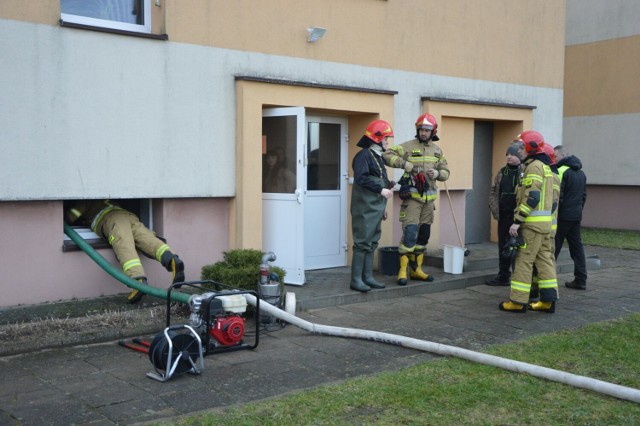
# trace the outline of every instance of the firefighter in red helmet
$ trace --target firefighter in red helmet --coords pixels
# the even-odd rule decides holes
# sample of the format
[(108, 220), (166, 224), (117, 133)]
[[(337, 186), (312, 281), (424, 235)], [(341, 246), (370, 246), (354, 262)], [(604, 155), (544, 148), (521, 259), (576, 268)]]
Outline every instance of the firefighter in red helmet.
[(445, 181), (449, 178), (450, 172), (444, 155), (440, 147), (433, 142), (440, 140), (437, 135), (438, 125), (436, 118), (430, 114), (421, 114), (415, 122), (416, 134), (414, 139), (392, 147), (383, 154), (386, 164), (392, 167), (404, 169), (405, 173), (400, 181), (400, 196), (402, 203), (400, 212), (403, 234), (399, 245), (400, 265), (397, 281), (398, 285), (407, 285), (407, 268), (410, 267), (410, 278), (429, 282), (433, 281), (433, 277), (422, 270), (423, 263), (434, 217), (435, 203), (438, 194), (437, 181)]
[(386, 216), (385, 212), (387, 201), (393, 194), (391, 189), (396, 184), (389, 180), (382, 156), (388, 145), (388, 138), (394, 136), (392, 126), (385, 120), (375, 120), (369, 124), (364, 134), (356, 145), (362, 149), (353, 158), (352, 165), (354, 176), (350, 209), (352, 220), (353, 254), (352, 259), (350, 288), (355, 291), (366, 292), (372, 289), (382, 289), (386, 286), (373, 278), (373, 257), (381, 235), (381, 222)]
[[(524, 144), (522, 150), (526, 152), (523, 172), (516, 195), (516, 208), (514, 214), (514, 222), (508, 231), (512, 237), (522, 236), (524, 243), (517, 251), (514, 272), (511, 278), (510, 300), (499, 304), (500, 310), (511, 312), (525, 313), (527, 309), (551, 313), (555, 312), (555, 303), (558, 297), (556, 276), (551, 239), (553, 204), (553, 173), (549, 165), (550, 160), (544, 151), (544, 138), (538, 131), (528, 130), (520, 134), (516, 139)], [(540, 301), (529, 303), (534, 266), (537, 272)]]
[[(550, 235), (551, 241), (552, 253), (555, 253), (555, 238), (557, 227), (557, 223), (558, 213), (557, 208), (559, 200), (560, 190), (560, 181), (556, 164), (554, 149), (549, 143), (545, 142), (543, 146), (543, 151), (547, 156), (549, 161), (547, 163), (544, 157), (540, 156), (541, 161), (548, 164), (553, 174), (552, 176), (553, 182), (552, 186), (553, 190), (552, 217), (552, 222)], [(538, 283), (539, 280), (536, 268), (534, 267), (532, 282), (532, 286), (530, 294), (530, 303), (539, 301), (540, 297)], [(553, 257), (554, 271), (556, 267), (555, 257)]]

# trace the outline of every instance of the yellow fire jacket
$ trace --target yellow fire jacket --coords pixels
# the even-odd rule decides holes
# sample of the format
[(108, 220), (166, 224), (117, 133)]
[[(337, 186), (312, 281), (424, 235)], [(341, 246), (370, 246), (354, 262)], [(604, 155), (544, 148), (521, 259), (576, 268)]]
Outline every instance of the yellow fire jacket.
[(519, 223), (523, 228), (527, 228), (539, 233), (550, 233), (552, 228), (553, 188), (553, 173), (548, 165), (537, 159), (533, 158), (528, 158), (524, 164), (523, 176), (520, 181), (516, 196), (517, 206), (514, 212), (514, 219), (515, 223)]
[[(422, 143), (417, 139), (413, 139), (398, 145), (392, 146), (383, 153), (383, 157), (387, 165), (396, 168), (404, 168), (407, 162), (414, 164), (411, 173), (414, 178), (419, 172), (423, 172), (427, 182), (428, 189), (424, 194), (420, 194), (416, 188), (411, 188), (411, 199), (425, 203), (434, 201), (437, 197), (438, 192), (436, 182), (448, 180), (450, 173), (446, 159), (440, 147), (436, 145), (432, 140), (427, 143)], [(434, 179), (429, 178), (426, 172), (430, 169), (434, 169), (438, 171), (438, 176)]]

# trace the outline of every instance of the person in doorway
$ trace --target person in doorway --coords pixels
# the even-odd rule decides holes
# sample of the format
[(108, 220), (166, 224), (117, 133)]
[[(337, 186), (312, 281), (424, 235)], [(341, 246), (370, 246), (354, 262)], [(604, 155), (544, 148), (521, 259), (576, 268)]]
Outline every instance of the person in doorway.
[[(170, 247), (157, 237), (155, 233), (142, 224), (137, 216), (109, 200), (85, 200), (75, 203), (66, 213), (67, 223), (72, 224), (79, 223), (89, 227), (98, 235), (107, 240), (113, 249), (124, 273), (129, 277), (142, 283), (146, 284), (147, 278), (137, 251), (139, 249), (148, 256), (157, 260), (172, 274), (172, 282), (181, 282), (185, 280), (184, 269), (184, 264), (178, 256), (171, 251)], [(134, 288), (127, 298), (129, 303), (135, 304), (141, 300), (143, 293)]]
[(400, 220), (402, 224), (402, 235), (398, 250), (400, 255), (400, 267), (397, 280), (397, 285), (407, 285), (407, 267), (411, 269), (410, 278), (430, 282), (434, 280), (433, 276), (425, 273), (422, 269), (424, 259), (434, 217), (435, 203), (438, 192), (436, 182), (449, 180), (450, 172), (445, 157), (440, 147), (434, 143), (439, 140), (437, 133), (438, 124), (435, 117), (430, 114), (422, 114), (416, 121), (416, 138), (392, 147), (383, 154), (386, 164), (395, 168), (400, 168), (405, 171), (400, 182), (400, 197), (402, 201), (400, 213)]
[(586, 176), (582, 169), (582, 162), (575, 156), (570, 154), (562, 145), (557, 145), (554, 150), (558, 164), (558, 172), (560, 180), (560, 196), (558, 208), (558, 225), (555, 237), (555, 258), (557, 259), (566, 237), (569, 247), (570, 255), (574, 263), (574, 281), (564, 283), (568, 289), (586, 290), (587, 273), (584, 249), (581, 239), (581, 226), (582, 214), (587, 197), (586, 190)]
[(295, 174), (285, 167), (284, 162), (283, 150), (276, 148), (268, 151), (265, 157), (265, 163), (263, 169), (263, 192), (272, 193), (292, 193), (295, 191), (296, 183), (296, 179)]
[(382, 289), (386, 286), (373, 278), (373, 257), (381, 235), (381, 223), (386, 217), (386, 210), (387, 200), (393, 196), (392, 188), (396, 184), (389, 180), (382, 156), (388, 145), (388, 138), (394, 136), (392, 126), (385, 120), (375, 120), (368, 125), (365, 133), (356, 145), (362, 149), (353, 157), (352, 165), (354, 176), (350, 209), (352, 221), (353, 253), (352, 259), (350, 289), (361, 292), (367, 292), (373, 289)]
[(491, 188), (489, 198), (489, 207), (492, 215), (498, 222), (498, 236), (499, 270), (498, 275), (494, 278), (485, 282), (489, 286), (510, 286), (511, 270), (512, 267), (510, 258), (501, 255), (503, 249), (510, 238), (509, 229), (513, 222), (516, 205), (516, 189), (519, 183), (521, 167), (521, 160), (519, 156), (519, 152), (522, 145), (520, 142), (514, 142), (507, 148), (506, 155), (506, 165), (499, 170), (494, 179)]
[[(508, 233), (513, 237), (521, 236), (524, 243), (517, 251), (514, 270), (511, 280), (510, 300), (499, 304), (499, 309), (508, 312), (524, 313), (528, 309), (551, 313), (555, 312), (555, 303), (558, 297), (556, 272), (554, 267), (550, 234), (551, 230), (553, 202), (553, 173), (549, 167), (549, 157), (543, 152), (544, 138), (538, 131), (528, 130), (521, 133), (517, 138), (524, 146), (519, 153), (521, 158), (526, 154), (522, 176), (516, 195), (516, 206), (513, 222)], [(537, 271), (540, 301), (528, 304), (534, 266)]]

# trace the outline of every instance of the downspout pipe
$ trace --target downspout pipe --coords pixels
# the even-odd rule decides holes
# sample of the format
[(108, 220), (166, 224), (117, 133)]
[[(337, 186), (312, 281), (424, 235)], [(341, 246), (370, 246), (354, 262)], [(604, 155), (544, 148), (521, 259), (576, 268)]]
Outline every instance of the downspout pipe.
[[(277, 318), (309, 332), (315, 334), (361, 339), (401, 346), (435, 354), (443, 356), (451, 356), (520, 373), (526, 373), (533, 376), (557, 382), (634, 402), (640, 403), (640, 390), (610, 383), (595, 379), (523, 362), (512, 360), (461, 348), (392, 334), (360, 329), (347, 328), (315, 324), (301, 319), (267, 303), (260, 303), (260, 309)], [(243, 294), (249, 304), (256, 306), (256, 297), (250, 294)]]
[[(114, 278), (129, 287), (137, 290), (147, 295), (160, 298), (166, 300), (168, 291), (163, 289), (158, 288), (144, 284), (127, 276), (119, 269), (115, 267), (102, 256), (94, 250), (92, 246), (85, 241), (72, 227), (65, 223), (64, 226), (64, 233), (83, 251), (103, 269)], [(188, 304), (190, 295), (172, 290), (171, 295), (171, 300), (185, 304)]]

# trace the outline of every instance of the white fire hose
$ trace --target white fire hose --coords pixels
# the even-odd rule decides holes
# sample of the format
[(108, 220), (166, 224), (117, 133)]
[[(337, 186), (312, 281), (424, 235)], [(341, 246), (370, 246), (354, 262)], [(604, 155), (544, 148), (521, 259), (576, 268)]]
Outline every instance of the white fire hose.
[[(419, 350), (445, 356), (451, 356), (520, 373), (526, 373), (533, 376), (589, 390), (621, 399), (640, 403), (640, 390), (610, 383), (595, 379), (523, 362), (508, 359), (447, 345), (386, 333), (367, 330), (321, 325), (306, 321), (267, 303), (260, 303), (260, 309), (277, 318), (314, 334), (361, 339), (396, 345)], [(244, 294), (248, 304), (256, 306), (256, 297), (250, 294)]]

